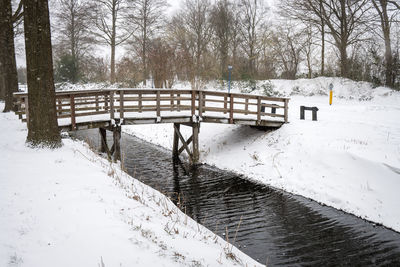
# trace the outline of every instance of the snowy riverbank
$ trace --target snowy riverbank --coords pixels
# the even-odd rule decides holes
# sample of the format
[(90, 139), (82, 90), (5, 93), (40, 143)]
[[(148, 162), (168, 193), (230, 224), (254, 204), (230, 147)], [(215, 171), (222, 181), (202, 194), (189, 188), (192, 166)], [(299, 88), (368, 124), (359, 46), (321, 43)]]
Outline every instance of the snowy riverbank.
[(27, 134), (26, 126), (12, 113), (0, 113), (0, 148), (3, 154), (0, 163), (0, 266), (233, 266), (254, 266), (259, 264), (246, 255), (185, 215), (165, 196), (124, 173), (117, 164), (111, 164), (88, 149), (86, 144), (68, 139), (63, 139), (64, 147), (56, 150), (34, 150), (26, 147), (24, 142)]
[[(304, 79), (295, 81), (275, 80), (258, 82), (256, 93), (271, 93), (291, 97), (289, 113), (289, 123), (274, 132), (264, 132), (242, 126), (211, 124), (202, 123), (200, 131), (201, 161), (224, 169), (231, 170), (263, 183), (304, 196), (386, 226), (400, 232), (400, 210), (398, 210), (400, 181), (400, 93), (381, 87), (373, 89), (370, 84), (337, 78), (318, 78), (311, 80)], [(172, 148), (173, 125), (161, 124), (157, 125), (131, 126), (123, 127), (124, 131), (169, 149)], [(307, 120), (299, 120), (299, 105), (314, 106), (319, 107), (318, 122), (310, 121), (311, 114), (306, 114)], [(328, 103), (328, 83), (334, 83), (334, 98), (332, 107)], [(235, 91), (250, 91), (246, 84), (235, 83), (233, 87)], [(209, 84), (209, 88), (217, 85)]]

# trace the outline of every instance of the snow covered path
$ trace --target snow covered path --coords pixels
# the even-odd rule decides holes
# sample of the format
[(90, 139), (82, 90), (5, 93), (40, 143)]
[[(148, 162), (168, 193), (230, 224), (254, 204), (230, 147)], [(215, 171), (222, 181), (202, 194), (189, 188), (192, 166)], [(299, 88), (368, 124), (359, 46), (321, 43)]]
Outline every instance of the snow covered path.
[[(381, 224), (400, 232), (400, 210), (398, 206), (400, 202), (400, 93), (384, 88), (372, 89), (368, 83), (357, 83), (346, 80), (330, 78), (320, 78), (312, 80), (282, 81), (273, 81), (276, 90), (286, 96), (296, 91), (296, 95), (291, 96), (289, 115), (289, 123), (276, 131), (268, 133), (242, 126), (210, 124), (202, 123), (200, 131), (200, 161), (225, 169), (231, 170), (263, 183), (295, 193)], [(171, 150), (173, 129), (171, 125), (123, 126), (124, 131)], [(311, 114), (306, 113), (307, 120), (299, 120), (299, 105), (319, 107), (318, 122), (311, 121)], [(321, 88), (330, 82), (334, 82), (336, 91), (333, 105), (329, 106), (327, 96), (318, 95)]]
[(0, 113), (0, 148), (3, 154), (0, 163), (0, 266), (103, 266), (147, 266), (228, 266), (237, 265), (258, 266), (259, 264), (186, 216), (163, 195), (127, 175), (115, 164), (110, 163), (91, 152), (85, 144), (67, 139), (63, 140), (64, 146), (57, 150), (35, 150), (25, 147), (27, 129), (14, 114)]

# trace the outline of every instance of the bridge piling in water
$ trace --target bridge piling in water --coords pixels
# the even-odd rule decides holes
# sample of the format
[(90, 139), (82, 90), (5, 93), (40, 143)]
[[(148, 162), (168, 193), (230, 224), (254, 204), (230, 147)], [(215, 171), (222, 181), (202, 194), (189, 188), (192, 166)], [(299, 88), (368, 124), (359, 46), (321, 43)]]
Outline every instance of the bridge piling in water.
[[(188, 155), (190, 164), (194, 165), (199, 163), (199, 135), (200, 123), (187, 123), (183, 124), (179, 123), (174, 123), (174, 127), (173, 148), (173, 158), (177, 159), (184, 150)], [(192, 128), (192, 134), (186, 141), (180, 130), (181, 125), (187, 126)], [(183, 143), (181, 147), (179, 147), (179, 142)], [(192, 150), (188, 147), (192, 144)]]
[(109, 160), (115, 160), (113, 161), (121, 160), (121, 151), (120, 147), (121, 131), (121, 126), (119, 125), (114, 125), (116, 126), (112, 126), (113, 138), (113, 144), (110, 150), (107, 141), (107, 129), (105, 128), (100, 127), (99, 130), (101, 142), (101, 145), (100, 152), (105, 153), (106, 153)]

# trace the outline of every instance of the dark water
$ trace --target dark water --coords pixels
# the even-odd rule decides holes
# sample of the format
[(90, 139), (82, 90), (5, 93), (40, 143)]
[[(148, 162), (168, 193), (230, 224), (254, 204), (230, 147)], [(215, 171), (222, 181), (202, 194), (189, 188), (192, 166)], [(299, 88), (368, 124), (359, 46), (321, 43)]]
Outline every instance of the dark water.
[[(282, 265), (293, 266), (301, 265), (332, 266), (350, 265), (355, 266), (400, 266), (400, 234), (329, 207), (323, 206), (313, 201), (278, 190), (247, 180), (243, 177), (205, 165), (192, 169), (185, 164), (173, 162), (170, 151), (165, 150), (128, 135), (122, 135), (122, 146), (125, 157), (125, 167), (131, 175), (171, 197), (176, 202), (180, 199), (180, 208), (194, 219), (225, 238), (225, 228), (231, 241), (238, 229), (235, 245), (259, 262), (271, 266)], [(79, 138), (89, 139), (97, 147), (100, 143), (97, 130), (77, 132)]]

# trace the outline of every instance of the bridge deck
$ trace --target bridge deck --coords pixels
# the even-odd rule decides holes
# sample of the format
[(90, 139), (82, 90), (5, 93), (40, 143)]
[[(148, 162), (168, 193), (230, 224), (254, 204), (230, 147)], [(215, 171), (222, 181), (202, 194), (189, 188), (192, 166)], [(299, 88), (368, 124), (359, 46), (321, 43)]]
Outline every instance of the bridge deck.
[[(69, 131), (73, 130), (93, 128), (105, 128), (110, 127), (117, 122), (121, 125), (167, 123), (197, 123), (201, 122), (231, 124), (237, 124), (266, 127), (280, 127), (283, 123), (288, 122), (288, 98), (280, 98), (255, 95), (195, 90), (145, 89), (110, 89), (108, 90), (70, 91), (56, 92), (56, 104), (58, 120), (60, 129)], [(16, 102), (19, 108), (17, 113), (24, 122), (29, 117), (28, 106), (28, 93), (15, 93)]]

